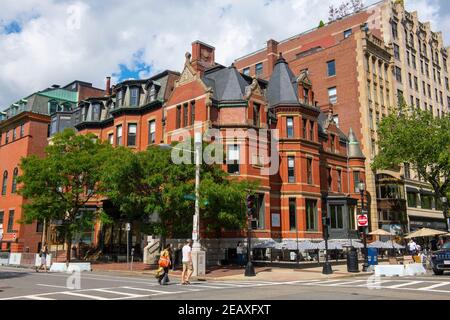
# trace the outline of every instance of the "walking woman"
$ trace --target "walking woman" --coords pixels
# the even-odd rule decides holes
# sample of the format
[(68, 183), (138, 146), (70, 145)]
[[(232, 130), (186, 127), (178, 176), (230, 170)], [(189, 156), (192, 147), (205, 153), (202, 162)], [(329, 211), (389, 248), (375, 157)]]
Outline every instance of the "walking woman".
[(36, 267), (36, 272), (40, 272), (38, 271), (43, 267), (46, 273), (48, 272), (47, 267), (47, 262), (48, 248), (46, 244), (44, 244), (41, 249), (39, 254), (40, 258), (40, 266), (38, 267)]
[(161, 272), (159, 274), (158, 283), (161, 285), (166, 285), (169, 281), (169, 276), (168, 278), (170, 268), (172, 264), (172, 260), (171, 245), (167, 245), (163, 251), (162, 250), (159, 262), (160, 269), (162, 268)]

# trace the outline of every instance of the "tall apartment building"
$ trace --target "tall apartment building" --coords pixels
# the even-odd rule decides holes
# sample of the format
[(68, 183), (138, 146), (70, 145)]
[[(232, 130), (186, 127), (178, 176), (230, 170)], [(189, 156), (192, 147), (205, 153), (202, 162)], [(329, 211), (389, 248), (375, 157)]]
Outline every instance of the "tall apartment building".
[(22, 214), (22, 205), (27, 201), (17, 194), (17, 178), (20, 173), (19, 165), (21, 158), (31, 155), (45, 156), (44, 150), (47, 145), (50, 134), (50, 115), (58, 111), (68, 112), (76, 107), (79, 101), (83, 100), (89, 96), (103, 95), (104, 91), (93, 87), (90, 83), (75, 81), (64, 87), (54, 86), (45, 90), (38, 92), (18, 101), (3, 111), (0, 117), (0, 181), (1, 185), (0, 202), (0, 250), (8, 250), (12, 252), (37, 252), (42, 241), (43, 224), (37, 221), (30, 225), (21, 224)]
[(381, 228), (401, 233), (423, 226), (446, 229), (440, 204), (428, 185), (411, 172), (408, 165), (392, 170), (375, 172), (370, 168), (372, 160), (377, 153), (377, 128), (380, 121), (397, 102), (401, 96), (409, 103), (431, 111), (437, 116), (449, 111), (450, 97), (448, 85), (448, 49), (443, 46), (442, 34), (431, 31), (430, 24), (418, 22), (417, 12), (410, 13), (405, 10), (403, 1), (384, 0), (353, 14), (330, 23), (323, 27), (311, 30), (282, 41), (269, 40), (265, 48), (236, 60), (235, 66), (245, 74), (254, 75), (265, 80), (271, 76), (278, 52), (283, 54), (295, 74), (307, 72), (315, 88), (316, 98), (323, 111), (332, 103), (335, 120), (344, 133), (353, 128), (366, 157), (366, 168), (368, 199), (370, 206), (370, 221), (372, 230)]

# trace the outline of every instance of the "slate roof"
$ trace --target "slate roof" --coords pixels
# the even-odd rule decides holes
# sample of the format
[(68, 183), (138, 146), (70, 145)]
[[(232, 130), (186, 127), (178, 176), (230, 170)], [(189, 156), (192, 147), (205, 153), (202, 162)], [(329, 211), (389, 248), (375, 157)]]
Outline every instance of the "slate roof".
[[(323, 134), (326, 134), (325, 130), (326, 122), (328, 118), (328, 115), (322, 112), (321, 111), (318, 117), (319, 131), (319, 132)], [(337, 128), (339, 135), (341, 141), (348, 141), (348, 137), (338, 128)]]
[(249, 84), (241, 75), (234, 66), (226, 68), (216, 68), (204, 74), (202, 78), (203, 82), (208, 86), (213, 88), (213, 92), (214, 94), (213, 98), (218, 101), (244, 101), (245, 89)]
[(278, 105), (299, 105), (298, 96), (298, 90), (296, 78), (285, 59), (281, 55), (276, 63), (271, 77), (269, 81), (268, 88), (268, 95), (269, 107), (274, 107)]
[(365, 157), (362, 152), (359, 141), (357, 139), (355, 134), (352, 129), (351, 127), (349, 133), (348, 137), (349, 141), (349, 146), (348, 155), (350, 159), (354, 158), (355, 159), (365, 159)]

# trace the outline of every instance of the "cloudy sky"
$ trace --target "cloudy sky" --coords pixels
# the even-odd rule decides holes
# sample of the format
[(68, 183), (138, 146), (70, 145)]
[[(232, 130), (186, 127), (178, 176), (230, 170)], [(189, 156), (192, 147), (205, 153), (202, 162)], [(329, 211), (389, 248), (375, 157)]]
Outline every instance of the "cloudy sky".
[[(184, 62), (184, 53), (190, 50), (190, 44), (197, 39), (216, 47), (216, 61), (228, 65), (236, 58), (263, 47), (269, 38), (280, 40), (317, 26), (321, 19), (327, 21), (329, 4), (340, 4), (342, 0), (174, 0), (166, 1), (144, 0), (1, 0), (0, 19), (0, 110), (22, 97), (55, 84), (66, 84), (76, 79), (90, 82), (103, 89), (105, 76), (112, 75), (114, 82), (129, 78), (143, 78), (165, 69), (180, 70)], [(421, 19), (431, 21), (435, 30), (450, 30), (450, 0), (406, 0), (408, 10), (418, 10)], [(446, 32), (446, 44), (450, 45), (450, 32)], [(367, 6), (377, 0), (365, 0)]]

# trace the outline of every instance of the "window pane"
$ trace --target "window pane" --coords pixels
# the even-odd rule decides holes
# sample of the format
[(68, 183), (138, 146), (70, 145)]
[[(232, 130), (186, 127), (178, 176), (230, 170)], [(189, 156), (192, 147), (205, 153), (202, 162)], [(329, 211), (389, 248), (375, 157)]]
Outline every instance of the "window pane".
[(332, 87), (334, 88), (330, 88), (328, 89), (329, 101), (330, 103), (335, 104), (337, 103), (337, 91), (336, 87)]
[(293, 157), (288, 157), (288, 182), (290, 183), (294, 183), (295, 181), (295, 158)]
[(296, 199), (294, 198), (290, 199), (289, 200), (289, 216), (290, 230), (295, 230), (297, 229), (296, 216)]
[(293, 128), (294, 130), (293, 125), (293, 119), (292, 117), (288, 117), (287, 120), (287, 136), (288, 138), (292, 138), (294, 135)]
[(328, 76), (335, 76), (336, 74), (336, 69), (335, 60), (327, 62), (328, 72)]

